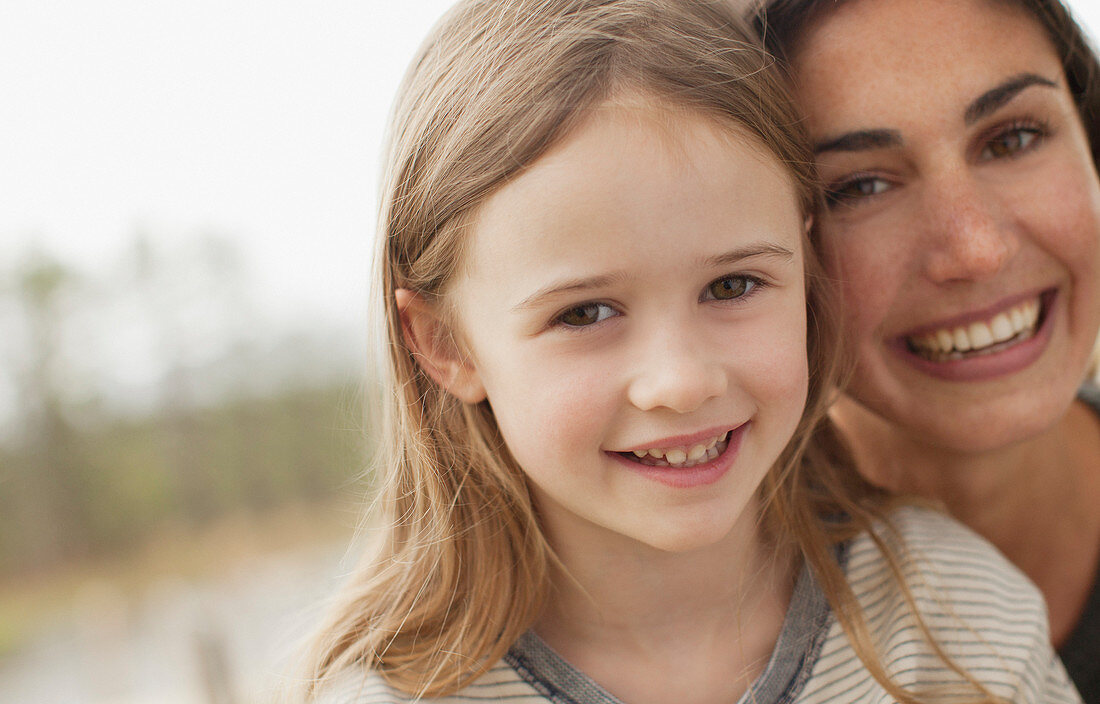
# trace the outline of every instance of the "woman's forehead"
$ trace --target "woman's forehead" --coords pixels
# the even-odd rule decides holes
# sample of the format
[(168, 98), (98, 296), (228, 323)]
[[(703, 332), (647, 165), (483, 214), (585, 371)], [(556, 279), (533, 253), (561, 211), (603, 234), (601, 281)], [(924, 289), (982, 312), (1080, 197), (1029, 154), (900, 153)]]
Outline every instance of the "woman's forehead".
[(918, 114), (938, 106), (953, 113), (942, 117), (961, 122), (969, 105), (986, 91), (1017, 75), (1034, 74), (1063, 85), (1062, 65), (1045, 31), (1027, 12), (1013, 3), (980, 0), (851, 0), (821, 15), (803, 36), (792, 59), (800, 103), (811, 116), (811, 130), (818, 136), (832, 124), (922, 117)]

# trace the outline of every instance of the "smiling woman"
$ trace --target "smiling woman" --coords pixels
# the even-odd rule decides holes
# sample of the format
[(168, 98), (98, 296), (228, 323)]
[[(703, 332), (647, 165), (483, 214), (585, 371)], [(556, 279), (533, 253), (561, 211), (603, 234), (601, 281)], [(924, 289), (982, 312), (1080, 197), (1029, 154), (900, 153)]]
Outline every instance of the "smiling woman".
[(856, 451), (861, 472), (882, 487), (943, 500), (952, 513), (993, 541), (1041, 587), (1050, 609), (1053, 637), (1086, 701), (1100, 702), (1100, 420), (1094, 407), (1078, 395), (1100, 327), (1100, 189), (1094, 156), (1100, 134), (1100, 66), (1057, 0), (854, 0), (840, 4), (803, 0), (774, 0), (760, 16), (774, 49), (788, 59), (828, 196), (818, 221), (830, 271), (840, 280), (846, 312), (845, 327), (857, 368), (835, 415)]

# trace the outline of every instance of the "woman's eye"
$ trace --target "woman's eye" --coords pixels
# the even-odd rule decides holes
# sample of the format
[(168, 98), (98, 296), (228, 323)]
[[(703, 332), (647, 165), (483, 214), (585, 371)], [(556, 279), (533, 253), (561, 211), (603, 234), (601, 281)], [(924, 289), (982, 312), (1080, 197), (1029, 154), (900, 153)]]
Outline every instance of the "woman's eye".
[(831, 204), (837, 204), (878, 195), (888, 190), (891, 186), (890, 182), (885, 179), (877, 177), (864, 177), (850, 180), (828, 189), (825, 194), (827, 201)]
[(714, 281), (708, 285), (704, 297), (715, 300), (730, 300), (744, 297), (758, 286), (759, 282), (749, 277), (741, 276), (731, 276)]
[(1041, 135), (1040, 130), (1028, 127), (1016, 127), (997, 135), (988, 141), (984, 146), (981, 153), (981, 159), (986, 160), (999, 159), (1015, 155), (1029, 148)]
[(599, 322), (618, 314), (614, 308), (606, 304), (598, 303), (590, 303), (571, 308), (563, 312), (556, 318), (557, 322), (569, 327), (585, 327)]

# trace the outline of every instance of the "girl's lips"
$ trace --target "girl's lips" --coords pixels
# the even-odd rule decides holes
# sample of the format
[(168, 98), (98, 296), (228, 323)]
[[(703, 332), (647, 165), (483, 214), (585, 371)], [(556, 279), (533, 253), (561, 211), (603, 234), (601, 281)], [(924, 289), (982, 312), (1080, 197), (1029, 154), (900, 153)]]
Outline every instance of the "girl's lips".
[[(1055, 288), (1039, 293), (1040, 308), (1034, 332), (1019, 335), (1000, 343), (983, 345), (983, 349), (975, 351), (932, 354), (926, 349), (918, 349), (913, 343), (914, 335), (908, 335), (895, 341), (892, 347), (905, 363), (928, 375), (945, 380), (961, 382), (987, 380), (1015, 373), (1027, 367), (1040, 357), (1050, 340), (1055, 319), (1054, 311), (1059, 299)], [(1027, 295), (1005, 302), (1000, 308), (984, 313), (951, 320), (941, 324), (941, 329), (953, 325), (960, 327), (967, 322), (983, 322), (982, 314), (991, 317), (1017, 303), (1028, 301)]]
[(626, 453), (606, 452), (606, 454), (632, 471), (674, 488), (687, 488), (707, 485), (715, 482), (725, 474), (735, 461), (743, 438), (751, 425), (751, 421), (730, 430), (724, 441), (725, 447), (718, 455), (699, 464), (683, 467), (650, 465), (639, 462), (637, 457), (627, 457)]

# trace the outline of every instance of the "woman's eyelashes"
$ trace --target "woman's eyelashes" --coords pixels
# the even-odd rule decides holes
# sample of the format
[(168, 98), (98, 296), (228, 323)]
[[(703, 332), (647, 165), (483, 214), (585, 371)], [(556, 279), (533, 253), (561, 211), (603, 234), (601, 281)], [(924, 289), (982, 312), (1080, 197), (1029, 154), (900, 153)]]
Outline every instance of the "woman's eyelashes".
[(856, 174), (829, 185), (825, 190), (825, 198), (828, 206), (843, 205), (853, 205), (858, 201), (876, 196), (886, 192), (892, 187), (891, 181), (879, 176), (872, 175)]
[(999, 128), (981, 141), (978, 159), (982, 161), (987, 161), (1010, 158), (1023, 154), (1039, 145), (1048, 132), (1043, 125), (1032, 122), (1016, 122), (1003, 129)]
[[(722, 276), (709, 283), (699, 296), (699, 302), (736, 302), (746, 300), (770, 285), (767, 280), (759, 276), (744, 274)], [(617, 307), (609, 303), (592, 301), (570, 306), (557, 314), (550, 320), (550, 327), (560, 327), (568, 329), (576, 329), (589, 328), (605, 321), (623, 314)]]

